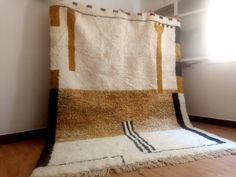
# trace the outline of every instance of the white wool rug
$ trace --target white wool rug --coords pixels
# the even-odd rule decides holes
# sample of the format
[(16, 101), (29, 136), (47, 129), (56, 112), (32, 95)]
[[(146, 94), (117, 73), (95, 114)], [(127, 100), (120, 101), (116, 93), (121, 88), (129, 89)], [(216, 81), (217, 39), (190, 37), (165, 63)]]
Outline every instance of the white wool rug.
[(118, 173), (134, 170), (141, 167), (146, 167), (150, 168), (185, 163), (205, 158), (213, 158), (236, 153), (236, 143), (192, 127), (186, 111), (182, 80), (180, 46), (179, 42), (180, 24), (177, 19), (160, 16), (152, 13), (132, 13), (116, 10), (95, 7), (66, 0), (53, 0), (50, 8), (51, 54), (51, 84), (49, 106), (48, 135), (47, 142), (36, 167), (31, 176), (36, 177), (54, 177), (107, 176), (111, 170)]

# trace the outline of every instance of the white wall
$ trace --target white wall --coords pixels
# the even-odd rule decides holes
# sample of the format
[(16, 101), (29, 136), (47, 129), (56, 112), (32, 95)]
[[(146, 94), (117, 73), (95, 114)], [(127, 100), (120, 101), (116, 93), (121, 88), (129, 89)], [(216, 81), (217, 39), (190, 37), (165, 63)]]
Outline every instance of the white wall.
[[(231, 120), (236, 121), (236, 62), (232, 63), (206, 63), (198, 64), (183, 68), (184, 84), (185, 91), (184, 89), (186, 99), (188, 112), (191, 115)], [(186, 52), (183, 52), (183, 56), (188, 58), (191, 57), (197, 57), (206, 56), (206, 49), (205, 28), (204, 21), (206, 18), (206, 13), (189, 16), (182, 18), (182, 36), (181, 40), (183, 49)], [(184, 13), (201, 8), (202, 5), (206, 5), (208, 0), (197, 1), (195, 0), (182, 0), (179, 4), (179, 12)]]
[(187, 104), (188, 114), (192, 115), (215, 118), (236, 121), (236, 62), (232, 63), (206, 63), (198, 64), (183, 68), (184, 86), (184, 90)]
[(49, 42), (48, 19), (48, 4), (49, 0), (0, 0), (0, 86), (0, 135), (30, 130), (44, 127), (47, 117), (48, 86), (49, 74)]

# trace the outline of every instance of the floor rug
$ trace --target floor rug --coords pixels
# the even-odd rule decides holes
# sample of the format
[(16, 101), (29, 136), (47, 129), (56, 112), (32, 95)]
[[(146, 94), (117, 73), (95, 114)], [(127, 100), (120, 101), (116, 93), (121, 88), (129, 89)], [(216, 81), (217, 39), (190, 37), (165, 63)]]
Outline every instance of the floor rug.
[(54, 0), (50, 7), (51, 59), (51, 84), (49, 106), (48, 135), (46, 144), (36, 167), (31, 177), (53, 177), (106, 176), (111, 171), (119, 173), (134, 170), (141, 167), (157, 167), (184, 163), (204, 158), (213, 158), (231, 154), (235, 154), (236, 144), (230, 141), (192, 127), (186, 111), (182, 80), (180, 46), (179, 42), (180, 24), (177, 19), (165, 17), (152, 13), (132, 13), (121, 10), (115, 10), (95, 7), (90, 5), (83, 5), (76, 2), (65, 0)]

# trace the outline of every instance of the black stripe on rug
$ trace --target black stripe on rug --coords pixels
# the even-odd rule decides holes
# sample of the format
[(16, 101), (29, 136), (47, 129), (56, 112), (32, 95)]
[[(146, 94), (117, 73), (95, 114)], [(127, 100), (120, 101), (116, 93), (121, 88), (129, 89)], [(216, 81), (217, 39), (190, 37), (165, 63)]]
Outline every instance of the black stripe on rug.
[(122, 122), (122, 126), (125, 134), (128, 138), (134, 142), (137, 148), (139, 148), (140, 151), (146, 153), (151, 153), (156, 151), (154, 147), (153, 147), (148, 143), (147, 142), (147, 141), (142, 138), (134, 131), (132, 123), (131, 122), (133, 121), (125, 121), (127, 122)]
[(128, 122), (130, 123), (131, 127), (133, 133), (137, 135), (136, 136), (144, 142), (146, 146), (148, 146), (151, 151), (156, 151), (156, 149), (143, 138), (134, 130), (133, 121)]
[(147, 151), (149, 153), (153, 152), (152, 151), (149, 146), (144, 142), (146, 141), (143, 141), (143, 138), (139, 138), (139, 135), (138, 137), (136, 133), (135, 135), (135, 131), (134, 133), (133, 128), (131, 124), (132, 121), (127, 121), (127, 124), (128, 128), (132, 134), (132, 136), (140, 142), (144, 147)]
[(178, 124), (183, 128), (190, 131), (195, 133), (207, 139), (215, 142), (220, 144), (224, 143), (226, 143), (216, 138), (210, 136), (204, 133), (198, 131), (194, 129), (192, 129), (186, 126), (184, 122), (180, 107), (181, 106), (179, 100), (178, 93), (173, 93), (172, 95), (175, 111), (177, 119)]
[(134, 137), (131, 133), (128, 125), (127, 122), (122, 122), (122, 126), (124, 131), (124, 133), (135, 145), (141, 152), (143, 152), (147, 151), (147, 150), (143, 144)]
[(57, 112), (58, 94), (58, 89), (51, 89), (49, 95), (49, 103), (48, 118), (47, 133), (46, 137), (46, 141), (45, 146), (41, 154), (40, 158), (37, 163), (36, 167), (45, 166), (47, 166), (51, 157), (51, 155), (55, 141), (56, 125)]
[(56, 164), (51, 164), (47, 166), (62, 166), (66, 165), (75, 164), (89, 162), (98, 161), (106, 159), (111, 159), (120, 158), (123, 165), (126, 165), (125, 160), (123, 156), (124, 155), (117, 155), (113, 156), (108, 157), (110, 156), (108, 156), (97, 158), (85, 160), (77, 161), (73, 161), (64, 163)]

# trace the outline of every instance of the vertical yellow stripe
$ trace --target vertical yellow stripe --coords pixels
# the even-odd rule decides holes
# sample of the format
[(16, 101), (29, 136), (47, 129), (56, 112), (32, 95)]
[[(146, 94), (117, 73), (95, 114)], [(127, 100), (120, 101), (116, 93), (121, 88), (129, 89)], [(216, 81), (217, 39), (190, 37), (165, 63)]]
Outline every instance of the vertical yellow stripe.
[(157, 82), (158, 92), (161, 93), (163, 92), (162, 75), (162, 36), (164, 29), (164, 27), (159, 24), (158, 25), (156, 22), (155, 27), (157, 34), (157, 58), (156, 62), (157, 78)]
[(74, 43), (75, 37), (75, 11), (73, 9), (69, 9), (68, 7), (67, 14), (67, 19), (68, 35), (68, 49), (69, 65), (69, 70), (74, 71), (75, 71), (75, 47)]
[(49, 11), (50, 15), (50, 26), (60, 26), (60, 22), (59, 11), (59, 6), (51, 6)]
[[(177, 85), (177, 89), (179, 93), (183, 93), (183, 80), (182, 76), (176, 76)], [(176, 43), (176, 62), (180, 62), (181, 60), (181, 45), (178, 43)]]
[(179, 93), (183, 93), (183, 80), (182, 76), (176, 76), (177, 86), (177, 87)]
[(176, 62), (180, 62), (181, 58), (181, 45), (178, 43), (176, 43)]

